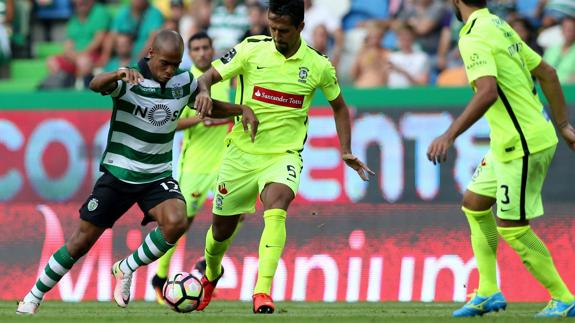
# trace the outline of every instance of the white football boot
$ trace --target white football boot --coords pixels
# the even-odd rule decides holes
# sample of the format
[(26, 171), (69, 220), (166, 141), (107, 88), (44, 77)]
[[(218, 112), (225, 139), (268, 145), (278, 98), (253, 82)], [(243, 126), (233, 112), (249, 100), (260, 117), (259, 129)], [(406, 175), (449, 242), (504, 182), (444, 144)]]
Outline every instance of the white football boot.
[(123, 308), (127, 307), (130, 300), (130, 291), (131, 285), (132, 273), (126, 273), (122, 272), (119, 265), (120, 260), (113, 265), (112, 269), (112, 273), (116, 280), (116, 284), (114, 290), (114, 299), (118, 306)]
[(38, 310), (40, 304), (41, 303), (20, 301), (19, 303), (18, 301), (18, 306), (16, 312), (18, 314), (31, 315), (35, 314)]

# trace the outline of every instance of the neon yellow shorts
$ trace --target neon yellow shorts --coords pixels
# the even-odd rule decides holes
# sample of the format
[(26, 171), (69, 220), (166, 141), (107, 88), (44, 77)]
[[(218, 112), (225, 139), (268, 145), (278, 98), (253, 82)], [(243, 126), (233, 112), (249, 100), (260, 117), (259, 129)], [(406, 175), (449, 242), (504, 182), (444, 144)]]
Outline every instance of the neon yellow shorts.
[(194, 217), (206, 201), (209, 191), (214, 188), (217, 177), (217, 172), (205, 174), (200, 174), (187, 172), (185, 173), (181, 173), (179, 182), (182, 193), (186, 201), (187, 215), (189, 218)]
[(267, 183), (277, 183), (284, 184), (291, 188), (295, 195), (297, 194), (303, 162), (301, 156), (297, 153), (290, 153), (263, 155), (250, 154), (240, 150), (233, 143), (227, 148), (218, 177), (213, 206), (213, 213), (219, 215), (235, 215), (255, 212), (255, 205), (258, 194), (262, 192)]
[(529, 220), (544, 214), (541, 193), (542, 187), (549, 167), (555, 153), (556, 145), (531, 155), (505, 162), (496, 161), (489, 151), (477, 168), (467, 189), (477, 194), (495, 198), (497, 202), (497, 216), (502, 219), (509, 220)]

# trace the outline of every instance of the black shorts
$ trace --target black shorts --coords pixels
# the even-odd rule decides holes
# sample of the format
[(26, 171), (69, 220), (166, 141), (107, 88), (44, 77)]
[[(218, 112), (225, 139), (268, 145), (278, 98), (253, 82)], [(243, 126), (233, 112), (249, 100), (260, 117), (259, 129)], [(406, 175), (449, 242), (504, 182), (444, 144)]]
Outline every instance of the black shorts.
[(147, 212), (162, 202), (171, 199), (177, 198), (185, 202), (177, 181), (170, 177), (149, 183), (141, 184), (132, 184), (121, 181), (106, 171), (97, 181), (91, 194), (79, 210), (81, 219), (103, 228), (111, 228), (118, 219), (136, 203), (144, 213), (144, 217), (142, 221), (142, 226), (154, 220)]

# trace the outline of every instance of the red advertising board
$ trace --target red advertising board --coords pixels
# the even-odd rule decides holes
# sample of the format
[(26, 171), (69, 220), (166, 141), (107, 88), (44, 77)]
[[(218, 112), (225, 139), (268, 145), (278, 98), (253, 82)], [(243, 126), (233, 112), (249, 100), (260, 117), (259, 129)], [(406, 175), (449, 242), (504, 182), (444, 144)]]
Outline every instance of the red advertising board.
[[(364, 183), (341, 162), (331, 109), (311, 109), (307, 144), (303, 154), (304, 166), (298, 198), (288, 215), (288, 240), (273, 288), (273, 297), (277, 300), (368, 301), (461, 301), (477, 284), (477, 273), (469, 242), (467, 224), (458, 207), (462, 191), (487, 148), (488, 127), (482, 121), (457, 141), (448, 164), (437, 167), (426, 161), (425, 150), (431, 139), (445, 129), (457, 111), (445, 112), (441, 109), (411, 110), (390, 109), (358, 112), (353, 115), (353, 151), (378, 173), (369, 183)], [(17, 299), (24, 295), (51, 254), (61, 246), (77, 224), (78, 210), (99, 174), (98, 165), (106, 140), (110, 111), (102, 110), (13, 110), (0, 113), (0, 286), (0, 299)], [(141, 212), (133, 207), (112, 230), (107, 231), (92, 251), (86, 255), (47, 297), (51, 299), (78, 300), (111, 300), (112, 278), (109, 273), (113, 262), (134, 250), (154, 225), (140, 228)], [(561, 145), (545, 186), (546, 216), (534, 223), (535, 230), (546, 242), (569, 286), (575, 289), (575, 278), (568, 274), (575, 268), (570, 259), (575, 250), (572, 190), (566, 178), (575, 178), (574, 156)], [(218, 297), (222, 299), (250, 299), (257, 268), (257, 248), (262, 226), (261, 215), (250, 216), (224, 262), (227, 274), (219, 285)], [(548, 295), (528, 273), (517, 256), (500, 240), (498, 264), (502, 290), (510, 301), (547, 301)], [(192, 228), (186, 242), (176, 253), (172, 269), (190, 271), (203, 249), (211, 205), (207, 205)], [(148, 283), (155, 268), (154, 264), (139, 270), (135, 278), (134, 295), (137, 299), (153, 299), (153, 291)], [(173, 154), (177, 159), (178, 147), (176, 143)]]

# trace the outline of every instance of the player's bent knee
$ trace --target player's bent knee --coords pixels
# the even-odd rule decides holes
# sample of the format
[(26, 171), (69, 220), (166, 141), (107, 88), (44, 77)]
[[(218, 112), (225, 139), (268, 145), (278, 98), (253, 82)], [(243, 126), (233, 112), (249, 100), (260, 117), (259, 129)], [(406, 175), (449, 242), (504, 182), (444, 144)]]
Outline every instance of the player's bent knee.
[(163, 220), (160, 224), (163, 230), (162, 230), (166, 237), (166, 238), (171, 240), (173, 239), (177, 240), (179, 237), (185, 233), (188, 227), (188, 219), (183, 212), (174, 211), (167, 213), (164, 217), (163, 215)]
[(490, 209), (494, 205), (496, 200), (490, 197), (480, 195), (471, 191), (467, 190), (463, 195), (462, 206), (467, 209), (473, 211), (482, 211)]
[(235, 230), (235, 226), (234, 226), (230, 223), (221, 223), (219, 224), (212, 224), (212, 232), (213, 238), (217, 241), (224, 241), (230, 238)]

